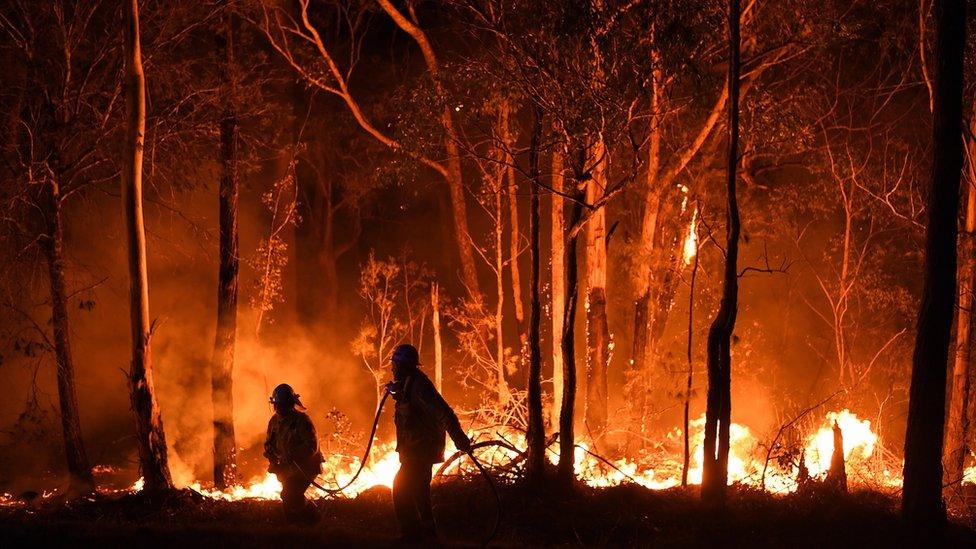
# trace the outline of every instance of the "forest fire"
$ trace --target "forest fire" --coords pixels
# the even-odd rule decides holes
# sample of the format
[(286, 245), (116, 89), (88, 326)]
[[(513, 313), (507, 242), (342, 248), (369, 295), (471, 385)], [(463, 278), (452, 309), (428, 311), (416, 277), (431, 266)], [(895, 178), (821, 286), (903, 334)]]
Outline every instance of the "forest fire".
[(971, 6), (965, 0), (792, 2), (708, 0), (4, 0), (0, 8), (0, 310), (0, 546), (64, 544), (111, 545), (135, 529), (160, 532), (160, 544), (181, 545), (189, 531), (218, 546), (284, 537), (279, 545), (368, 545), (493, 542), (514, 546), (753, 545), (837, 546), (836, 532), (858, 531), (857, 547), (881, 545), (867, 529), (882, 530), (896, 546), (904, 533), (958, 531), (976, 544), (976, 148)]
[[(893, 476), (874, 477), (868, 460), (872, 455), (879, 438), (871, 429), (870, 421), (860, 419), (850, 410), (826, 413), (821, 427), (807, 436), (803, 451), (810, 477), (823, 480), (830, 466), (833, 449), (833, 423), (837, 422), (844, 433), (845, 460), (849, 469), (857, 472), (853, 485), (864, 484), (874, 487), (896, 488), (900, 486), (900, 477)], [(660, 457), (656, 468), (643, 466), (626, 457), (608, 462), (591, 452), (588, 444), (580, 442), (575, 453), (577, 474), (582, 481), (593, 487), (608, 487), (630, 482), (654, 490), (662, 490), (681, 486), (680, 457)], [(757, 487), (763, 486), (761, 475), (767, 468), (765, 486), (771, 493), (782, 494), (797, 491), (797, 467), (784, 468), (780, 463), (764, 463), (759, 441), (747, 426), (732, 424), (729, 472), (731, 482)], [(378, 445), (360, 476), (340, 497), (353, 497), (375, 486), (392, 487), (394, 477), (399, 467), (399, 459), (391, 443)], [(268, 473), (224, 490), (208, 488), (197, 482), (185, 486), (209, 498), (231, 501), (246, 499), (279, 499), (281, 484), (274, 475)], [(328, 486), (345, 485), (359, 466), (358, 458), (335, 455), (326, 458), (319, 481)], [(700, 484), (702, 476), (703, 426), (705, 419), (703, 415), (692, 422), (694, 447), (693, 466), (689, 475), (689, 484)], [(481, 457), (486, 464), (503, 466), (519, 455), (510, 449), (493, 447)], [(471, 475), (471, 466), (457, 459), (441, 474), (450, 475), (461, 473), (462, 466)], [(524, 435), (516, 431), (505, 430), (495, 434), (519, 444), (524, 444)], [(309, 497), (321, 498), (326, 496), (313, 487), (309, 489)], [(141, 478), (129, 489), (136, 492), (144, 488)], [(455, 448), (448, 447), (448, 455), (454, 454)], [(554, 454), (550, 461), (557, 463)]]

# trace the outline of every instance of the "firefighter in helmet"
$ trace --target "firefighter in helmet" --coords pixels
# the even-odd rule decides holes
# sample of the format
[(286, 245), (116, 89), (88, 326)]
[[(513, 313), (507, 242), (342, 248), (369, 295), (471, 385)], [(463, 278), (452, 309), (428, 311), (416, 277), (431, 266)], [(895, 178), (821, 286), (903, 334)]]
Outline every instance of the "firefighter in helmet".
[(445, 432), (451, 437), (457, 449), (467, 453), (471, 451), (470, 441), (463, 430), (455, 413), (438, 392), (431, 380), (419, 369), (419, 353), (413, 345), (403, 344), (396, 348), (391, 358), (394, 381), (387, 385), (387, 389), (395, 400), (395, 426), (400, 467), (393, 484), (393, 501), (403, 540), (407, 542), (430, 541), (436, 538), (435, 525), (431, 507), (430, 486), (433, 464), (444, 461)]
[(282, 485), (281, 498), (286, 519), (290, 522), (312, 522), (317, 518), (314, 507), (303, 496), (313, 480), (321, 471), (322, 456), (320, 452), (315, 428), (300, 400), (300, 395), (296, 394), (289, 384), (280, 384), (274, 390), (270, 398), (275, 413), (269, 421), (263, 455), (269, 460), (269, 471), (277, 476)]

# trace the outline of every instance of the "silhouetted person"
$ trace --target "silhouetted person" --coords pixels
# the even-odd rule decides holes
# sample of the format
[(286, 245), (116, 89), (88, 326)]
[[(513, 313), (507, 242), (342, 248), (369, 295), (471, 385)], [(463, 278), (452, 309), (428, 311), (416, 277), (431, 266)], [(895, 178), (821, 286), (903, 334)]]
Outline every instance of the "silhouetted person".
[(265, 446), (264, 455), (269, 461), (269, 471), (277, 476), (282, 485), (281, 498), (286, 519), (290, 522), (313, 522), (317, 517), (314, 507), (303, 496), (313, 480), (320, 472), (322, 459), (314, 426), (301, 403), (299, 397), (288, 384), (281, 384), (274, 389), (270, 401), (274, 408), (275, 413), (269, 421)]
[(433, 464), (444, 461), (445, 432), (450, 435), (459, 451), (471, 452), (470, 441), (461, 427), (457, 416), (438, 392), (429, 378), (419, 368), (419, 355), (415, 346), (403, 344), (397, 347), (392, 357), (393, 382), (386, 387), (395, 399), (395, 422), (398, 454), (401, 465), (394, 481), (393, 490), (394, 507), (401, 531), (402, 541), (413, 542), (436, 539), (436, 532), (430, 497), (430, 486)]

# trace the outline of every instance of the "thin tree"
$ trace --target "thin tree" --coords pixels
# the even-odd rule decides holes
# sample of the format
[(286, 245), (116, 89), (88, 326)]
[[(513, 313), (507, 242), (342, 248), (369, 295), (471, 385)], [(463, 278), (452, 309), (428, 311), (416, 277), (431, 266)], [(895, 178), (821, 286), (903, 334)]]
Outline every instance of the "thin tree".
[[(574, 480), (575, 456), (575, 444), (574, 423), (576, 388), (577, 382), (575, 352), (575, 325), (578, 300), (578, 232), (567, 232), (565, 239), (565, 292), (562, 327), (563, 327), (561, 342), (563, 359), (562, 392), (559, 421), (559, 456), (557, 476), (559, 482), (565, 486), (570, 486)], [(583, 216), (583, 194), (576, 190), (572, 204), (569, 227), (577, 226)]]
[(46, 207), (43, 211), (47, 227), (45, 238), (41, 240), (48, 266), (52, 314), (51, 321), (56, 362), (59, 405), (65, 454), (71, 482), (71, 490), (75, 493), (89, 493), (94, 491), (95, 485), (90, 463), (85, 448), (82, 435), (75, 386), (74, 364), (70, 344), (64, 259), (64, 238), (59, 181), (54, 177), (45, 187)]
[(902, 494), (902, 515), (922, 531), (932, 531), (945, 521), (945, 511), (942, 501), (942, 457), (945, 416), (945, 391), (951, 329), (956, 290), (956, 249), (960, 178), (963, 163), (962, 124), (963, 61), (966, 33), (966, 3), (962, 0), (934, 0), (935, 33), (933, 95), (933, 156), (928, 203), (925, 254), (925, 271), (913, 360), (907, 429), (905, 443), (904, 486)]
[(551, 216), (551, 257), (550, 261), (551, 279), (550, 291), (551, 295), (552, 347), (553, 356), (552, 399), (551, 425), (558, 429), (560, 422), (560, 413), (562, 401), (564, 370), (563, 347), (562, 343), (566, 294), (565, 289), (565, 222), (563, 208), (564, 166), (563, 153), (557, 149), (552, 152), (552, 169)]
[(121, 180), (121, 190), (128, 246), (128, 260), (130, 283), (130, 306), (132, 350), (129, 378), (131, 405), (136, 419), (136, 435), (145, 489), (149, 491), (172, 489), (173, 484), (168, 465), (166, 443), (161, 414), (154, 391), (150, 347), (151, 326), (149, 319), (148, 284), (146, 257), (146, 237), (142, 204), (142, 170), (146, 113), (145, 78), (142, 63), (139, 29), (139, 0), (128, 0), (124, 7), (124, 35), (127, 129), (125, 137), (124, 164)]
[[(586, 342), (587, 346), (586, 371), (585, 416), (587, 431), (593, 439), (599, 439), (606, 429), (608, 414), (608, 370), (611, 357), (612, 342), (609, 328), (606, 291), (608, 271), (606, 208), (601, 208), (593, 212), (586, 226), (585, 240), (586, 244)], [(605, 142), (599, 138), (594, 145), (592, 154), (596, 163), (592, 170), (592, 176), (586, 183), (586, 203), (597, 204), (608, 186), (608, 152)]]
[[(17, 311), (33, 324), (53, 354), (64, 455), (68, 471), (71, 495), (90, 493), (96, 488), (84, 442), (78, 405), (69, 311), (72, 294), (66, 235), (71, 226), (65, 213), (67, 206), (100, 179), (111, 177), (112, 163), (102, 143), (117, 130), (114, 115), (119, 82), (117, 66), (110, 61), (118, 57), (119, 41), (104, 39), (94, 22), (110, 15), (101, 3), (88, 1), (33, 3), (26, 1), (9, 1), (0, 8), (0, 47), (7, 66), (0, 93), (6, 99), (0, 164), (4, 183), (0, 188), (0, 224), (3, 230), (1, 237), (26, 258), (34, 250), (39, 250), (46, 266), (49, 311), (42, 313), (44, 319), (36, 323), (29, 311)], [(33, 273), (33, 268), (17, 270), (16, 274)]]
[(222, 33), (217, 34), (218, 50), (223, 58), (221, 76), (223, 88), (223, 110), (219, 127), (221, 168), (219, 190), (219, 266), (217, 296), (217, 324), (211, 368), (214, 438), (214, 466), (213, 475), (215, 486), (222, 489), (234, 484), (236, 480), (236, 446), (233, 403), (233, 374), (236, 343), (239, 261), (238, 244), (238, 198), (239, 194), (238, 161), (238, 131), (236, 69), (234, 54), (234, 17), (232, 11), (225, 8)]
[(731, 341), (737, 315), (738, 285), (737, 265), (740, 223), (736, 192), (736, 171), (738, 160), (739, 121), (738, 116), (739, 103), (740, 47), (739, 25), (740, 21), (740, 0), (729, 0), (728, 9), (729, 64), (727, 85), (729, 90), (728, 129), (728, 148), (726, 182), (727, 201), (726, 222), (726, 245), (722, 295), (718, 312), (710, 327), (707, 342), (707, 362), (708, 386), (704, 440), (702, 498), (706, 501), (720, 503), (724, 501), (727, 487), (731, 407)]
[(540, 202), (539, 197), (540, 179), (540, 144), (543, 116), (541, 109), (535, 108), (533, 127), (529, 152), (529, 167), (531, 183), (529, 229), (530, 237), (530, 312), (528, 336), (529, 358), (528, 394), (527, 465), (527, 479), (531, 482), (537, 482), (542, 477), (545, 461), (545, 432), (542, 406), (540, 330), (541, 308), (539, 288), (540, 276)]

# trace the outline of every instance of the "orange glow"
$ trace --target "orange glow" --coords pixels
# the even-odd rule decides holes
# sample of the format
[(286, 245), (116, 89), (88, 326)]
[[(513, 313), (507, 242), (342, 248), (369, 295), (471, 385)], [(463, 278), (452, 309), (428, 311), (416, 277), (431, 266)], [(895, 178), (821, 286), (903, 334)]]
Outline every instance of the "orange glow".
[[(880, 441), (869, 420), (861, 419), (852, 411), (845, 409), (826, 413), (819, 427), (804, 438), (803, 452), (811, 478), (823, 478), (829, 468), (833, 447), (832, 423), (836, 421), (844, 433), (844, 449), (848, 470), (869, 471), (868, 463)], [(628, 458), (609, 460), (611, 466), (590, 454), (591, 445), (586, 441), (580, 441), (574, 455), (577, 473), (580, 480), (593, 487), (606, 487), (633, 482), (655, 491), (681, 485), (681, 454), (662, 458), (658, 466), (651, 467)], [(765, 457), (765, 447), (749, 427), (734, 422), (730, 427), (729, 481), (757, 487), (761, 486)], [(399, 467), (399, 461), (392, 442), (377, 444), (370, 462), (353, 485), (341, 495), (352, 498), (375, 486), (392, 487), (393, 479)], [(195, 482), (187, 486), (209, 498), (227, 500), (256, 499), (279, 500), (281, 485), (271, 473), (251, 479), (248, 483), (223, 490), (216, 490)], [(323, 465), (323, 475), (317, 478), (319, 483), (330, 487), (346, 483), (358, 468), (359, 459), (333, 454)], [(773, 458), (766, 468), (765, 489), (772, 493), (788, 493), (796, 490), (797, 466), (784, 468)], [(689, 470), (689, 484), (700, 484), (702, 476), (704, 414), (691, 422), (691, 443), (693, 448)], [(507, 428), (495, 428), (469, 432), (473, 440), (504, 439), (519, 448), (525, 447), (525, 437), (521, 431)], [(897, 488), (901, 486), (900, 474), (886, 469), (879, 469), (871, 477), (869, 473), (851, 476), (851, 483), (870, 482), (876, 487)], [(504, 465), (517, 456), (512, 450), (498, 447), (478, 449), (478, 458), (487, 465)], [(452, 462), (444, 474), (474, 473), (475, 469), (466, 457)], [(976, 466), (966, 469), (964, 483), (976, 483)], [(681, 429), (673, 429), (666, 438), (676, 442), (681, 439)], [(313, 487), (308, 492), (308, 497), (319, 498), (326, 496)], [(135, 492), (143, 488), (143, 483), (141, 478), (128, 489)], [(557, 451), (550, 449), (549, 458), (554, 464), (558, 461)], [(449, 442), (446, 454), (451, 456), (456, 450)]]
[(697, 225), (697, 208), (693, 213), (692, 219), (689, 228), (688, 233), (684, 241), (683, 248), (683, 261), (685, 266), (689, 266), (697, 253), (698, 244)]
[(835, 420), (843, 432), (843, 447), (846, 461), (849, 466), (863, 462), (871, 457), (878, 439), (877, 435), (871, 430), (871, 421), (860, 419), (847, 408), (839, 412), (829, 412), (826, 417), (825, 425), (809, 438), (804, 455), (810, 475), (815, 477), (826, 475), (830, 465), (833, 452), (833, 434), (832, 425)]

